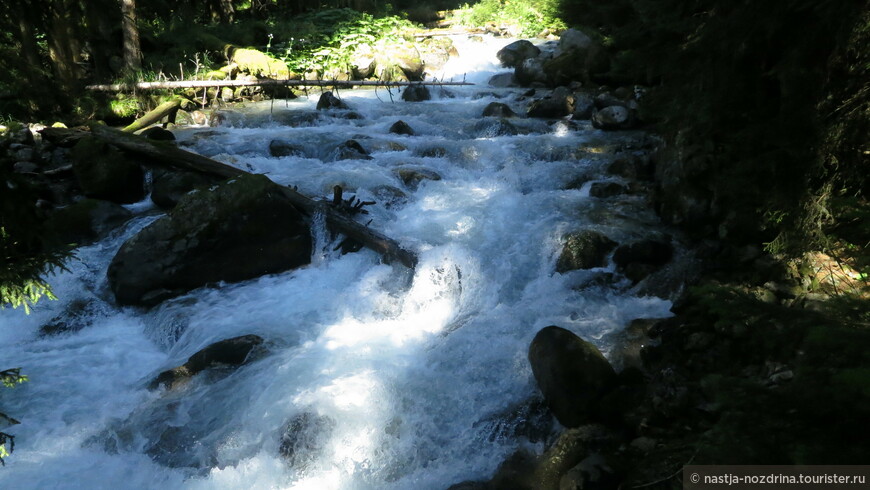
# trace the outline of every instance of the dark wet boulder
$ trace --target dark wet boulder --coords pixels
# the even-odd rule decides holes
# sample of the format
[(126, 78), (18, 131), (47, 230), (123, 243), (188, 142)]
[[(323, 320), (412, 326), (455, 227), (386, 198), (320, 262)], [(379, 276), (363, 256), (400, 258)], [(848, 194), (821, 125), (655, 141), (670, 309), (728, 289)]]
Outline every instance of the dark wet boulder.
[(492, 102), (484, 108), (482, 115), (484, 117), (488, 117), (511, 118), (517, 116), (515, 112), (507, 105), (503, 103), (497, 102)]
[(301, 469), (307, 466), (319, 456), (335, 427), (335, 421), (327, 416), (305, 411), (291, 418), (287, 423), (281, 435), (279, 453), (288, 463), (292, 468)]
[(74, 244), (78, 246), (89, 244), (104, 238), (112, 231), (124, 223), (132, 217), (132, 213), (120, 205), (107, 201), (91, 199), (84, 199), (65, 207), (58, 209), (51, 215), (46, 224), (46, 229), (51, 231), (50, 243), (62, 247)]
[(417, 188), (421, 182), (428, 180), (431, 181), (438, 181), (442, 178), (438, 173), (428, 169), (415, 167), (405, 167), (396, 169), (396, 174), (408, 188), (413, 190)]
[(638, 282), (670, 261), (673, 255), (673, 246), (667, 241), (652, 239), (647, 239), (618, 247), (614, 253), (613, 260), (617, 265), (617, 269), (634, 282)]
[(122, 204), (134, 203), (142, 199), (145, 195), (145, 184), (144, 171), (138, 164), (133, 162), (117, 149), (108, 144), (93, 137), (83, 137), (72, 149), (70, 154), (75, 175), (84, 194), (89, 197), (106, 200)]
[(573, 81), (587, 82), (595, 80), (598, 75), (609, 70), (609, 60), (606, 54), (606, 50), (583, 32), (576, 29), (568, 29), (562, 33), (556, 55), (543, 63), (543, 69), (551, 83), (558, 85), (568, 84)]
[(607, 91), (595, 95), (593, 99), (594, 104), (596, 109), (600, 110), (612, 106), (619, 106), (629, 108), (629, 102)]
[(550, 96), (533, 101), (530, 105), (526, 113), (530, 117), (555, 119), (571, 115), (574, 111), (575, 100), (573, 94), (567, 89), (563, 87), (558, 87)]
[(521, 86), (529, 86), (533, 84), (545, 85), (550, 83), (548, 77), (544, 69), (544, 62), (538, 58), (529, 58), (516, 67), (514, 74), (516, 79)]
[(572, 115), (572, 120), (590, 120), (595, 110), (594, 101), (591, 96), (586, 95), (574, 94), (574, 111)]
[(503, 118), (487, 118), (479, 121), (472, 126), (471, 131), (475, 137), (484, 138), (489, 138), (503, 136), (515, 135), (519, 133), (518, 128)]
[(418, 102), (432, 99), (429, 89), (424, 85), (414, 84), (406, 87), (402, 94), (402, 100), (410, 102)]
[(182, 197), (194, 189), (211, 186), (221, 181), (217, 178), (196, 172), (177, 169), (157, 168), (152, 171), (152, 183), (151, 200), (159, 207), (163, 209), (170, 209), (176, 206)]
[(176, 139), (175, 135), (170, 131), (158, 126), (153, 126), (141, 131), (139, 135), (152, 140), (163, 141), (175, 141)]
[(351, 160), (355, 159), (368, 160), (372, 159), (367, 150), (356, 140), (350, 139), (339, 145), (336, 150), (337, 151), (336, 160)]
[(602, 233), (591, 230), (586, 230), (566, 235), (562, 252), (556, 264), (556, 270), (561, 273), (572, 270), (593, 268), (607, 266), (607, 255), (616, 247), (617, 243), (610, 239)]
[(416, 135), (414, 131), (408, 124), (401, 120), (394, 122), (394, 124), (389, 128), (389, 132), (395, 134), (407, 135), (411, 136)]
[(378, 185), (373, 188), (372, 191), (378, 202), (382, 204), (389, 209), (401, 207), (408, 202), (408, 195), (400, 189), (389, 185)]
[(297, 156), (304, 156), (304, 149), (301, 145), (292, 143), (288, 141), (275, 139), (277, 140), (271, 140), (269, 144), (269, 154), (274, 157)]
[(607, 168), (607, 172), (611, 174), (620, 176), (626, 179), (648, 181), (653, 179), (654, 175), (654, 171), (652, 159), (648, 155), (642, 154), (627, 154), (616, 158)]
[(110, 287), (120, 305), (154, 305), (165, 299), (208, 284), (223, 281), (239, 281), (294, 268), (310, 263), (311, 249), (310, 230), (302, 216), (281, 192), (277, 185), (263, 175), (245, 175), (230, 180), (213, 188), (200, 190), (186, 195), (168, 215), (155, 221), (124, 243), (111, 262), (107, 274)]
[(488, 82), (488, 85), (499, 88), (512, 87), (517, 86), (517, 81), (513, 72), (509, 73), (503, 73), (497, 74), (491, 77)]
[(322, 94), (317, 103), (316, 108), (317, 110), (340, 109), (351, 109), (344, 101), (333, 95), (332, 91), (327, 91)]
[(590, 196), (600, 198), (607, 198), (627, 193), (629, 188), (621, 184), (613, 182), (596, 182), (591, 185), (590, 190)]
[(417, 156), (428, 158), (441, 158), (446, 156), (448, 152), (446, 148), (439, 146), (434, 146), (430, 147), (420, 148), (414, 152)]
[(606, 130), (613, 130), (630, 129), (636, 124), (631, 110), (624, 106), (612, 105), (593, 113), (591, 120), (594, 128)]
[(594, 46), (594, 41), (586, 34), (580, 30), (575, 28), (571, 28), (564, 31), (560, 34), (559, 45), (560, 51), (565, 52), (589, 49)]
[(40, 336), (50, 336), (67, 334), (76, 332), (91, 325), (97, 318), (106, 313), (97, 301), (89, 298), (80, 298), (72, 300), (68, 303), (60, 314), (54, 317), (47, 323), (40, 327), (39, 332)]
[(537, 57), (542, 51), (528, 40), (519, 40), (509, 44), (497, 52), (496, 56), (504, 67), (513, 68), (518, 66), (527, 59)]
[(543, 399), (539, 397), (534, 397), (487, 416), (472, 425), (473, 427), (486, 429), (487, 439), (492, 442), (522, 438), (534, 443), (545, 441), (553, 432), (553, 418)]
[(550, 326), (540, 330), (531, 343), (528, 355), (534, 377), (549, 407), (561, 424), (567, 427), (577, 427), (596, 418), (599, 398), (615, 387), (617, 380), (616, 372), (596, 347), (567, 330), (556, 326)]
[(256, 335), (250, 334), (216, 342), (190, 356), (186, 362), (180, 366), (164, 371), (150, 384), (149, 389), (155, 389), (165, 387), (170, 390), (182, 384), (197, 374), (207, 369), (223, 366), (233, 366), (237, 367), (243, 365), (251, 360), (254, 349), (263, 344), (264, 340)]

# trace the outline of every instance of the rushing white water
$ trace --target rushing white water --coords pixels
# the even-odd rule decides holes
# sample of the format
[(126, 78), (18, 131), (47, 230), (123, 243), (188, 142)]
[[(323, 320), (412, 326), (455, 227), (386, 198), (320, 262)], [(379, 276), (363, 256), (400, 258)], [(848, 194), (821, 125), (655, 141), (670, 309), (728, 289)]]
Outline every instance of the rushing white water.
[[(156, 218), (146, 214), (100, 243), (80, 249), (69, 270), (51, 278), (59, 302), (41, 302), (29, 317), (15, 310), (0, 310), (0, 368), (20, 366), (31, 382), (0, 393), (0, 409), (22, 422), (5, 430), (17, 436), (16, 450), (0, 473), (0, 488), (181, 488), (442, 489), (460, 481), (487, 478), (505, 457), (522, 445), (543, 449), (504, 427), (520, 423), (502, 416), (537, 393), (526, 356), (530, 340), (541, 327), (557, 324), (609, 349), (604, 337), (634, 318), (667, 316), (668, 301), (637, 296), (606, 286), (578, 287), (603, 270), (554, 273), (563, 233), (593, 226), (620, 240), (641, 234), (656, 223), (641, 202), (603, 203), (566, 184), (579, 179), (601, 179), (608, 154), (598, 149), (618, 143), (630, 145), (638, 135), (616, 135), (529, 119), (514, 120), (520, 135), (487, 137), (474, 128), (485, 105), (498, 99), (523, 112), (518, 90), (488, 88), (485, 81), (497, 71), (494, 53), (507, 40), (457, 41), (461, 57), (450, 62), (443, 75), (478, 83), (473, 87), (433, 89), (433, 101), (410, 104), (384, 91), (342, 91), (339, 95), (364, 119), (348, 119), (322, 113), (307, 123), (289, 127), (287, 114), (312, 109), (318, 96), (252, 106), (231, 117), (232, 126), (178, 130), (179, 143), (214, 158), (251, 168), (311, 196), (328, 196), (335, 184), (379, 205), (370, 207), (372, 226), (420, 254), (416, 271), (383, 264), (371, 250), (338, 256), (323, 229), (316, 231), (317, 250), (311, 267), (214, 288), (200, 289), (150, 310), (114, 306), (104, 275), (110, 259), (126, 238)], [(145, 387), (159, 371), (181, 364), (194, 353), (217, 340), (253, 333), (267, 339), (267, 353), (229, 375), (203, 374), (177, 392), (151, 392)], [(373, 160), (334, 160), (334, 147), (353, 136), (372, 152)], [(414, 191), (404, 186), (395, 171), (398, 167), (437, 171), (442, 180), (423, 180)], [(81, 330), (58, 336), (39, 336), (39, 328), (63, 312)], [(305, 156), (270, 157), (267, 145), (275, 138), (303, 145)], [(290, 422), (296, 420), (295, 452), (290, 461), (280, 455), (281, 437)], [(408, 201), (386, 206), (377, 186), (404, 188)], [(417, 136), (391, 135), (387, 129), (400, 118), (413, 128)]]

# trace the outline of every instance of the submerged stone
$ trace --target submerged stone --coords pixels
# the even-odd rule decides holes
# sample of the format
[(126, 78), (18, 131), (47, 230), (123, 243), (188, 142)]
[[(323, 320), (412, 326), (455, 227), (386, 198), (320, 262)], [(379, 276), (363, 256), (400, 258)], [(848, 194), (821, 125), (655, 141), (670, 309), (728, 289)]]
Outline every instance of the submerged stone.
[(245, 335), (216, 342), (201, 350), (189, 357), (186, 363), (182, 365), (163, 372), (151, 383), (150, 388), (155, 389), (162, 386), (171, 390), (189, 379), (204, 370), (222, 365), (241, 366), (249, 361), (253, 350), (264, 342), (262, 338), (256, 335)]

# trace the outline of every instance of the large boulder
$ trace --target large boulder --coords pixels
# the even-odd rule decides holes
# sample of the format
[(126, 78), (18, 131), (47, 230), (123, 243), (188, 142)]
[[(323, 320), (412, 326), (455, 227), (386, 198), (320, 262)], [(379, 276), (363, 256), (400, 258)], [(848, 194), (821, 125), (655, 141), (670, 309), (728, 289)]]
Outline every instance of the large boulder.
[(591, 119), (594, 128), (605, 130), (611, 130), (630, 129), (634, 124), (634, 119), (629, 109), (625, 107), (616, 105), (607, 107), (594, 113)]
[(544, 63), (544, 70), (552, 83), (558, 85), (566, 84), (572, 81), (579, 81), (586, 82), (593, 81), (597, 75), (606, 72), (609, 68), (609, 60), (603, 47), (581, 31), (574, 29), (569, 29), (561, 34), (557, 55)]
[(350, 59), (350, 65), (354, 78), (361, 80), (369, 77), (374, 73), (375, 63), (375, 53), (371, 45), (365, 43), (357, 44)]
[(409, 189), (416, 190), (420, 183), (424, 181), (438, 181), (443, 178), (436, 172), (422, 167), (402, 167), (395, 170), (396, 174)]
[(433, 37), (425, 39), (417, 45), (424, 65), (426, 74), (434, 76), (442, 69), (452, 56), (458, 56), (458, 52), (453, 44), (451, 39), (444, 37)]
[(544, 68), (544, 62), (539, 58), (530, 58), (525, 60), (516, 67), (514, 75), (518, 83), (523, 86), (529, 86), (533, 84), (548, 84), (549, 80)]
[(349, 106), (345, 102), (333, 95), (332, 91), (326, 91), (320, 97), (316, 106), (316, 110), (341, 109), (349, 109)]
[(408, 124), (401, 120), (397, 120), (389, 129), (389, 133), (412, 136), (415, 134), (414, 130)]
[(373, 158), (365, 148), (357, 141), (353, 139), (350, 139), (339, 145), (336, 149), (336, 160), (369, 160)]
[(153, 389), (163, 386), (170, 390), (181, 385), (200, 372), (212, 368), (220, 366), (240, 366), (250, 361), (252, 357), (252, 351), (263, 343), (263, 338), (251, 334), (223, 340), (212, 344), (190, 356), (186, 362), (180, 366), (164, 371), (153, 380), (149, 387)]
[(594, 42), (590, 37), (581, 31), (575, 28), (571, 28), (564, 31), (560, 34), (559, 45), (559, 49), (564, 52), (588, 49), (593, 46)]
[(554, 119), (564, 117), (572, 114), (574, 110), (575, 99), (573, 94), (567, 89), (563, 87), (558, 87), (550, 96), (533, 101), (530, 105), (526, 113), (530, 117)]
[(142, 199), (145, 195), (145, 185), (144, 172), (140, 165), (131, 161), (120, 151), (108, 144), (93, 137), (83, 137), (73, 148), (70, 154), (73, 164), (73, 170), (82, 190), (86, 196), (98, 199), (102, 199), (122, 204), (134, 203)]
[(311, 245), (310, 229), (301, 215), (280, 191), (279, 186), (260, 174), (241, 176), (208, 190), (202, 190), (186, 195), (168, 215), (155, 221), (124, 243), (111, 262), (107, 273), (109, 285), (121, 305), (153, 305), (169, 297), (215, 282), (244, 280), (301, 266), (310, 263)]
[(409, 81), (422, 81), (424, 72), (424, 64), (419, 51), (413, 43), (390, 43), (385, 46), (384, 56), (389, 60), (388, 65), (396, 66), (402, 71)]
[(497, 102), (490, 102), (484, 109), (481, 116), (488, 117), (511, 118), (517, 116), (515, 112), (507, 105), (503, 103)]
[(152, 183), (151, 200), (159, 207), (163, 209), (170, 209), (176, 206), (182, 197), (191, 191), (198, 188), (205, 187), (218, 183), (221, 179), (196, 172), (173, 169), (165, 169), (160, 168), (152, 170)]
[(509, 44), (497, 52), (497, 57), (504, 67), (515, 68), (527, 59), (537, 57), (542, 51), (528, 40), (519, 40)]
[(487, 118), (477, 121), (471, 128), (471, 133), (477, 138), (491, 138), (501, 136), (507, 136), (519, 134), (518, 128), (503, 118)]
[(270, 141), (269, 146), (269, 154), (274, 157), (297, 156), (305, 156), (304, 146), (284, 140), (275, 139)]
[(673, 256), (673, 247), (668, 241), (653, 239), (646, 239), (618, 247), (614, 253), (613, 259), (617, 266), (617, 269), (634, 282), (638, 282), (670, 261)]
[(616, 247), (617, 243), (601, 233), (593, 230), (585, 230), (580, 232), (570, 233), (564, 238), (565, 243), (556, 265), (557, 272), (563, 273), (571, 270), (596, 268), (607, 266), (607, 255)]
[(595, 110), (594, 100), (590, 96), (583, 94), (574, 94), (574, 111), (572, 115), (572, 120), (590, 120)]
[(133, 213), (118, 204), (106, 201), (90, 199), (84, 199), (55, 211), (46, 222), (46, 229), (51, 230), (51, 234), (48, 239), (49, 243), (65, 246), (74, 244), (78, 246), (89, 244), (106, 237), (113, 230), (131, 218)]
[(508, 73), (502, 73), (494, 75), (489, 79), (488, 84), (490, 86), (499, 88), (512, 87), (517, 86), (517, 81), (513, 72)]
[(534, 377), (547, 403), (557, 420), (566, 427), (578, 427), (597, 417), (597, 407), (599, 398), (614, 388), (617, 383), (617, 377), (613, 368), (596, 347), (565, 329), (555, 326), (550, 326), (539, 331), (530, 345), (528, 355)]

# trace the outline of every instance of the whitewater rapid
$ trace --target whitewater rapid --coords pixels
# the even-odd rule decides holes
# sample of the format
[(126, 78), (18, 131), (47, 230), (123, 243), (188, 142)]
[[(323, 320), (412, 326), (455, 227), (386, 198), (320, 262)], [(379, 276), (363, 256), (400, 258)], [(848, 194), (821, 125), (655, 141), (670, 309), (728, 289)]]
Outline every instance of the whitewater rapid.
[[(571, 182), (609, 179), (602, 170), (611, 157), (606, 148), (636, 144), (640, 134), (603, 133), (582, 122), (576, 128), (533, 119), (513, 119), (520, 135), (488, 137), (474, 132), (485, 105), (498, 100), (523, 113), (522, 90), (488, 88), (486, 80), (500, 72), (494, 53), (510, 40), (489, 37), (480, 43), (460, 37), (455, 40), (460, 56), (445, 67), (441, 77), (474, 82), (476, 86), (433, 88), (431, 102), (405, 103), (397, 90), (342, 90), (337, 93), (363, 119), (348, 119), (321, 113), (312, 123), (287, 126), (288, 114), (313, 110), (319, 95), (250, 105), (229, 115), (229, 125), (177, 129), (180, 146), (265, 175), (312, 197), (329, 197), (336, 183), (362, 199), (380, 201), (370, 208), (371, 226), (419, 254), (417, 270), (383, 264), (372, 250), (339, 256), (328, 233), (315, 226), (315, 255), (311, 266), (247, 281), (199, 289), (149, 310), (117, 307), (105, 282), (107, 265), (123, 241), (158, 217), (148, 200), (131, 207), (141, 214), (104, 241), (79, 249), (68, 270), (50, 277), (59, 301), (40, 301), (31, 315), (8, 309), (0, 311), (0, 368), (19, 367), (31, 380), (13, 390), (0, 389), (0, 410), (22, 422), (4, 430), (16, 436), (16, 449), (0, 472), (0, 488), (144, 488), (444, 489), (460, 481), (489, 478), (502, 460), (521, 446), (542, 451), (544, 442), (514, 434), (502, 415), (538, 395), (527, 359), (528, 344), (539, 329), (553, 324), (567, 328), (609, 352), (608, 337), (635, 318), (668, 316), (669, 302), (605, 285), (582, 285), (613, 267), (560, 274), (554, 271), (564, 233), (583, 228), (601, 229), (620, 242), (659, 226), (641, 198), (617, 206), (589, 197), (587, 185), (576, 188)], [(232, 373), (200, 376), (177, 393), (151, 392), (146, 386), (161, 371), (182, 364), (192, 354), (218, 340), (252, 333), (265, 338), (268, 353)], [(303, 429), (292, 464), (279, 454), (283, 433), (292, 420), (317, 421)], [(372, 160), (332, 160), (332, 148), (352, 137), (372, 152)], [(421, 181), (415, 190), (403, 185), (395, 171), (398, 167), (435, 171), (442, 179)], [(284, 139), (304, 146), (303, 156), (271, 157), (267, 148), (272, 139)], [(40, 336), (39, 327), (62, 315), (80, 330), (56, 336)], [(376, 192), (380, 185), (404, 189), (408, 199), (387, 204)], [(414, 129), (416, 136), (392, 135), (387, 129), (400, 118)]]

